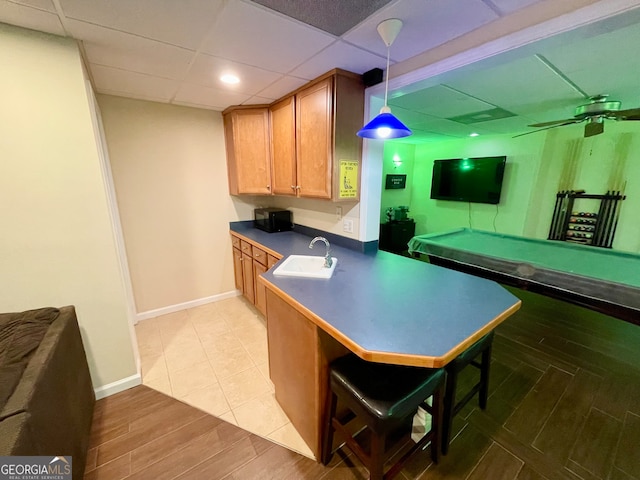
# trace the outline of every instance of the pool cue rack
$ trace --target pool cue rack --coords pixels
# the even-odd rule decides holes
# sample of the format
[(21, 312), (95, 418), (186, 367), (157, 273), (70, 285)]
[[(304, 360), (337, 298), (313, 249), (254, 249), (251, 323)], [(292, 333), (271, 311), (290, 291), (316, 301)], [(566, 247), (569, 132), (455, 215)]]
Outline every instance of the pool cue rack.
[[(556, 200), (548, 239), (571, 242), (611, 249), (620, 213), (621, 202), (626, 198), (620, 191), (607, 191), (605, 195), (588, 194), (582, 191), (561, 191), (556, 194)], [(575, 203), (579, 199), (591, 199), (600, 200), (598, 212), (589, 212), (579, 211)]]

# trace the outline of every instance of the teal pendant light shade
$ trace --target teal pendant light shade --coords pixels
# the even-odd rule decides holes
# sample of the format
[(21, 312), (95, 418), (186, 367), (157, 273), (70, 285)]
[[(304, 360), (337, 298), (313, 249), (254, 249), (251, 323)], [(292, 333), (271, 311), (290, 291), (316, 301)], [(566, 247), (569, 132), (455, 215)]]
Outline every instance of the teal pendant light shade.
[(363, 138), (378, 139), (389, 139), (406, 137), (412, 135), (412, 131), (391, 113), (391, 109), (387, 106), (388, 81), (389, 59), (389, 48), (402, 28), (402, 21), (398, 19), (389, 19), (380, 23), (377, 28), (379, 34), (387, 47), (387, 61), (384, 104), (379, 114), (365, 125), (362, 129), (357, 132), (358, 136)]

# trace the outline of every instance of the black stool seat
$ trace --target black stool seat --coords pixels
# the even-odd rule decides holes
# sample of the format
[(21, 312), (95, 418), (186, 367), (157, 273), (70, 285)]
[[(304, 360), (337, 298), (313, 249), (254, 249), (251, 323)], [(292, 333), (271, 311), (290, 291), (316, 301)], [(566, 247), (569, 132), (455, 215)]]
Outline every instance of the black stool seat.
[[(432, 369), (367, 362), (354, 355), (348, 355), (334, 361), (330, 367), (330, 382), (331, 398), (328, 404), (327, 422), (323, 450), (323, 463), (329, 463), (334, 431), (340, 434), (354, 453), (361, 459), (370, 472), (371, 478), (383, 478), (382, 472), (385, 457), (389, 450), (385, 448), (386, 435), (412, 417), (420, 405), (432, 414), (432, 429), (391, 468), (384, 478), (390, 478), (398, 472), (409, 456), (431, 440), (431, 458), (437, 462), (440, 449), (440, 429), (445, 373), (444, 369)], [(345, 406), (371, 430), (371, 451), (368, 455), (358, 442), (348, 433), (340, 419), (336, 418), (336, 406), (338, 401)], [(426, 404), (425, 400), (433, 395), (432, 407)]]
[[(447, 454), (451, 439), (453, 418), (477, 393), (480, 408), (484, 410), (487, 406), (491, 353), (494, 332), (491, 331), (446, 365), (445, 369), (447, 374), (444, 403), (444, 414), (442, 442), (442, 453)], [(480, 371), (480, 379), (461, 399), (457, 400), (457, 384), (458, 374), (469, 364)], [(476, 360), (480, 356), (480, 361)]]

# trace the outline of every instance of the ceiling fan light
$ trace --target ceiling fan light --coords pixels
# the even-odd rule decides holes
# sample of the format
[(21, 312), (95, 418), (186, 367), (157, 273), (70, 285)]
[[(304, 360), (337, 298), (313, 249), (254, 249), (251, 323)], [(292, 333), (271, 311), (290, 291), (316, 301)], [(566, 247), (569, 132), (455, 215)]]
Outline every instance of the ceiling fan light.
[(382, 112), (365, 125), (361, 130), (357, 132), (357, 136), (364, 138), (375, 139), (389, 139), (406, 137), (412, 135), (412, 131), (407, 127), (390, 112)]

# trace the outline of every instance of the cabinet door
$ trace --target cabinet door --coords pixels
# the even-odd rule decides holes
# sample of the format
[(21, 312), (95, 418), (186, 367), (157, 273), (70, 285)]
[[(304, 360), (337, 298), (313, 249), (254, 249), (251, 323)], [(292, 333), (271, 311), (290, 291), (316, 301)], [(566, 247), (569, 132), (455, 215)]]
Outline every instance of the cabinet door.
[(333, 77), (330, 77), (299, 92), (296, 96), (296, 141), (297, 175), (299, 189), (298, 193), (300, 197), (331, 198), (331, 194), (333, 155), (332, 145), (333, 141), (332, 127), (333, 123), (332, 113), (333, 107)]
[(254, 282), (254, 278), (253, 261), (251, 255), (243, 253), (242, 256), (243, 284), (243, 293), (246, 298), (253, 304), (255, 303)]
[(271, 194), (271, 169), (269, 123), (268, 109), (266, 107), (236, 110), (224, 114), (225, 138), (227, 153), (229, 180), (230, 194)]
[(294, 97), (291, 96), (271, 106), (269, 110), (271, 125), (271, 148), (272, 170), (272, 192), (276, 195), (284, 195), (295, 196), (297, 192), (295, 137), (295, 106)]
[(253, 264), (255, 300), (255, 305), (258, 310), (266, 317), (266, 287), (258, 281), (259, 275), (267, 271), (267, 267), (258, 262), (259, 261), (254, 260)]
[(235, 288), (243, 292), (244, 288), (243, 281), (242, 253), (238, 248), (233, 248), (234, 277), (235, 279)]

